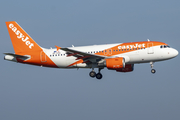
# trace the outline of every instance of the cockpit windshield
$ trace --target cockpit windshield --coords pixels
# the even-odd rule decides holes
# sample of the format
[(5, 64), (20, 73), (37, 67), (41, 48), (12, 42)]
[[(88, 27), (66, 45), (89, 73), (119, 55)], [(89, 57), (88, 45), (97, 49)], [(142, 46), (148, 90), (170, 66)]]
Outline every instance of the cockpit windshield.
[(160, 48), (170, 48), (170, 46), (166, 45), (161, 45)]

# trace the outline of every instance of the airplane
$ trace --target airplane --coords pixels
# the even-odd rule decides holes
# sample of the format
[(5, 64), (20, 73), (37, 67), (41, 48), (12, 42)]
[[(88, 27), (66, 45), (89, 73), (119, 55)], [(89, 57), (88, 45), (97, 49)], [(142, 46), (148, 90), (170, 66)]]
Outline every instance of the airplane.
[[(153, 74), (157, 71), (153, 67), (155, 62), (162, 61), (174, 58), (178, 55), (178, 51), (176, 49), (172, 48), (167, 44), (162, 42), (154, 41), (146, 40), (148, 41), (133, 42), (110, 44), (96, 45), (86, 46), (74, 47), (72, 44), (72, 47), (62, 47), (56, 46), (53, 48), (47, 49), (39, 46), (15, 21), (10, 21), (5, 23), (6, 24), (13, 46), (15, 53), (4, 53), (5, 55), (4, 59), (10, 61), (26, 64), (35, 65), (44, 67), (63, 68), (69, 69), (72, 68), (89, 68), (93, 70), (88, 74), (93, 78), (102, 79), (102, 75), (100, 71), (106, 67), (106, 68), (110, 70), (114, 70), (118, 72), (132, 72), (134, 69), (134, 64), (145, 63), (150, 63), (151, 71)], [(98, 68), (98, 73), (95, 72), (94, 68)]]

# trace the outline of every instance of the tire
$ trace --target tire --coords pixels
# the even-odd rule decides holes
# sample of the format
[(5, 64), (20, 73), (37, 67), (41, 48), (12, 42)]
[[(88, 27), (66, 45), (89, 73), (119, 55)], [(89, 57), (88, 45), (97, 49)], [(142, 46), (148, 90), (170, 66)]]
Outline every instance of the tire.
[(101, 78), (102, 80), (102, 74), (101, 73), (97, 73), (96, 76), (96, 78), (100, 80)]
[(153, 69), (152, 68), (151, 73), (155, 74), (157, 72), (155, 71), (157, 70)]
[(89, 74), (90, 77), (94, 78), (96, 75), (97, 74), (93, 71), (92, 70)]

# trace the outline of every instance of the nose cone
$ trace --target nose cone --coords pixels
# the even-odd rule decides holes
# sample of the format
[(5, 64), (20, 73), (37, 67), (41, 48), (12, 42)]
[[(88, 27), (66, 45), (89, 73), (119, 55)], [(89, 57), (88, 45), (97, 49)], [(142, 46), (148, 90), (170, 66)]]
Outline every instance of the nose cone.
[(173, 57), (175, 57), (180, 53), (175, 49), (173, 49), (172, 52)]

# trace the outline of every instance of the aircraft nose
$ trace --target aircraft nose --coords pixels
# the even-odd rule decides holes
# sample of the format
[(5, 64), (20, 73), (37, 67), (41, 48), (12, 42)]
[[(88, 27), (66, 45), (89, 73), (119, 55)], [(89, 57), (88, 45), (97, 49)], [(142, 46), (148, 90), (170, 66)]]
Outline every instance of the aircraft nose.
[(180, 53), (175, 49), (173, 49), (172, 51), (173, 57), (175, 57)]

